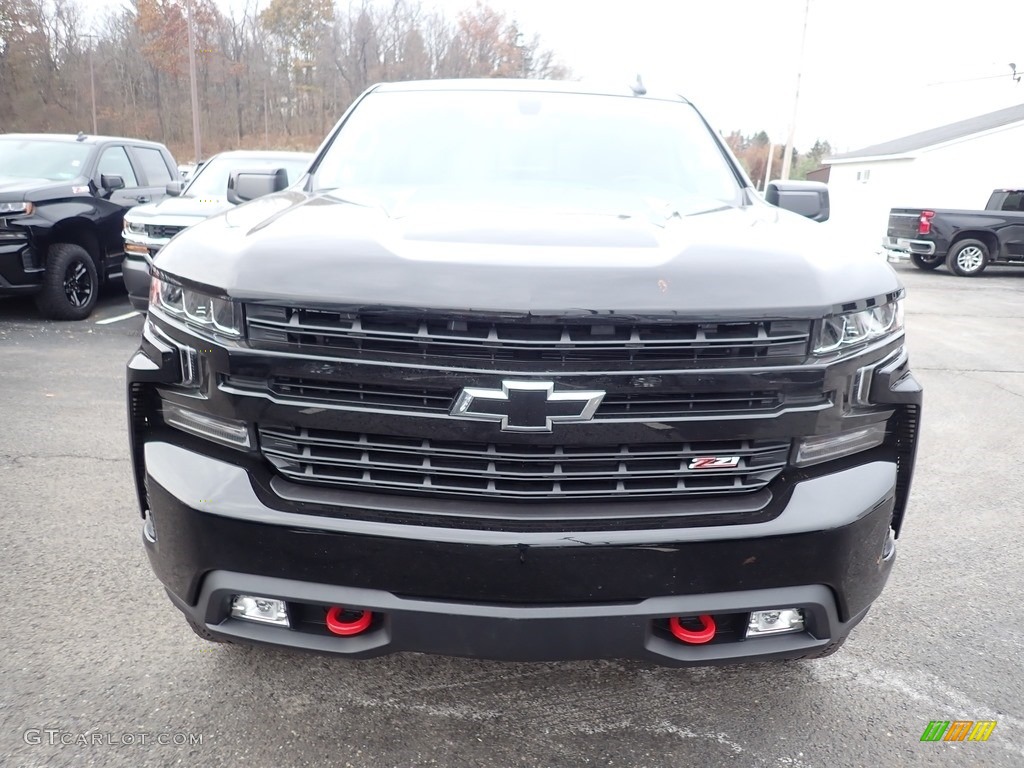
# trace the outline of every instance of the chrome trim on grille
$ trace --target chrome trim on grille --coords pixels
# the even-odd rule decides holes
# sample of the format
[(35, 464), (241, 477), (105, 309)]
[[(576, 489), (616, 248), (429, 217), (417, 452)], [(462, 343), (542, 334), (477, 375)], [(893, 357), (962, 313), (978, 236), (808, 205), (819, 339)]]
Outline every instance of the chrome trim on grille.
[[(219, 389), (227, 394), (246, 397), (258, 397), (283, 405), (408, 416), (447, 418), (459, 390), (448, 387), (412, 387), (402, 382), (384, 386), (309, 377), (277, 376), (267, 379), (232, 375), (221, 376)], [(819, 391), (799, 395), (779, 390), (697, 392), (636, 389), (636, 391), (607, 394), (594, 412), (593, 421), (617, 421), (681, 420), (713, 416), (769, 416), (794, 410), (818, 410), (830, 407), (831, 403), (826, 394)]]

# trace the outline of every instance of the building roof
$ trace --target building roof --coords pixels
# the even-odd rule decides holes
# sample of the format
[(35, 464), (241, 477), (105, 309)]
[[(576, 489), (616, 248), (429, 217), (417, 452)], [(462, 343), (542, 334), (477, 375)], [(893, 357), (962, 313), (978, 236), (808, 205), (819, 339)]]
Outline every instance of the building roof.
[(827, 162), (850, 161), (859, 159), (903, 155), (934, 146), (1005, 126), (1024, 121), (1024, 104), (1021, 104), (892, 140), (854, 151), (833, 156)]

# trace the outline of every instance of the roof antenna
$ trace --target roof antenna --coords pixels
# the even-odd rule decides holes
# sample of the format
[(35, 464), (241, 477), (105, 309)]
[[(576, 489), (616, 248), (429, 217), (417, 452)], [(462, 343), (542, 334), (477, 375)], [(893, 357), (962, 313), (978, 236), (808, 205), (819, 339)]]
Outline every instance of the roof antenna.
[(640, 75), (638, 73), (635, 84), (630, 86), (632, 91), (635, 96), (641, 96), (646, 95), (647, 91), (646, 87), (643, 85), (642, 80)]
[(77, 142), (81, 142), (85, 140), (87, 135), (80, 131), (79, 131), (77, 135), (76, 140)]
[(1021, 78), (1021, 74), (1017, 72), (1015, 63), (1010, 63), (1009, 66), (1012, 71), (1012, 77), (1015, 82), (1020, 82)]

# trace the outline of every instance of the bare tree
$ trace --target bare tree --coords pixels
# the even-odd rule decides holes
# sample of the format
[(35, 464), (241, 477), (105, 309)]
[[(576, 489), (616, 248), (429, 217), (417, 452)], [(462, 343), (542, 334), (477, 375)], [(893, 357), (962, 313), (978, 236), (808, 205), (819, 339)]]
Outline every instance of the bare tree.
[[(480, 1), (451, 19), (436, 11), (425, 12), (417, 0), (247, 0), (245, 6), (222, 14), (214, 0), (192, 0), (204, 148), (211, 152), (239, 146), (314, 149), (325, 132), (360, 93), (375, 82), (440, 77), (494, 76), (557, 78), (569, 76), (552, 51), (542, 48), (538, 37), (527, 37), (514, 21)], [(81, 33), (86, 0), (0, 0), (0, 131), (77, 131), (91, 125), (93, 79), (100, 132), (141, 136), (166, 142), (177, 154), (187, 155), (191, 139), (186, 0), (128, 0), (129, 5), (108, 11), (94, 26), (94, 35)], [(91, 55), (95, 77), (88, 76)]]

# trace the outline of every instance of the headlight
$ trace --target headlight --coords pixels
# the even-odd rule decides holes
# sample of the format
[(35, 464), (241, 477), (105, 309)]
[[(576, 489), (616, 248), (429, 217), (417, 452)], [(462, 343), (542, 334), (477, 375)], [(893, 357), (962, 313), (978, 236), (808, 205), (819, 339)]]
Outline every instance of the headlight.
[(238, 338), (242, 335), (240, 307), (233, 301), (216, 297), (178, 285), (153, 276), (150, 289), (150, 307), (182, 321), (193, 329), (210, 334), (216, 334)]
[(0, 215), (30, 215), (34, 210), (34, 204), (27, 202), (0, 202)]
[(872, 342), (903, 331), (904, 325), (902, 300), (897, 300), (870, 309), (827, 317), (822, 321), (814, 348), (815, 354), (825, 354), (844, 351), (851, 348)]
[(146, 234), (146, 228), (144, 224), (137, 222), (131, 222), (126, 219), (124, 221), (124, 231), (135, 234)]

